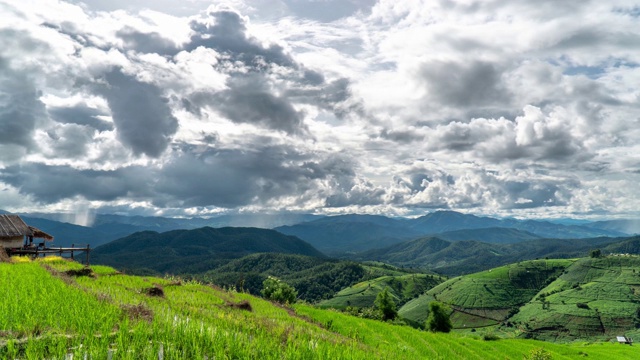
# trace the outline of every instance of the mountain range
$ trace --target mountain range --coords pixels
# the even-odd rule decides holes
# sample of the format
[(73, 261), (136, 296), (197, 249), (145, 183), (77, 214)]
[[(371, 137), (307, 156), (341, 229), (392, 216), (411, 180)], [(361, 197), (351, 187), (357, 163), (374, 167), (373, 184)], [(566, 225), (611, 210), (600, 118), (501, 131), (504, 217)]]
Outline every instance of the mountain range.
[(93, 263), (109, 265), (122, 269), (146, 269), (156, 273), (197, 273), (207, 271), (231, 260), (255, 253), (272, 253), (304, 255), (318, 257), (324, 257), (324, 255), (307, 243), (295, 237), (282, 234), (273, 230), (254, 228), (237, 228), (231, 227), (217, 228), (206, 227), (192, 230), (176, 230), (160, 233), (152, 231), (138, 232), (98, 247), (91, 251), (91, 258)]
[[(430, 235), (435, 236), (442, 233), (447, 233), (455, 239), (462, 237), (467, 240), (477, 240), (484, 241), (490, 238), (502, 239), (490, 242), (515, 242), (505, 235), (506, 231), (494, 229), (513, 229), (521, 231), (511, 233), (518, 239), (548, 238), (565, 239), (604, 237), (616, 237), (630, 235), (615, 229), (609, 222), (606, 230), (593, 226), (559, 224), (546, 221), (507, 219), (498, 219), (478, 216), (450, 211), (438, 211), (413, 219), (366, 215), (344, 215), (327, 217), (294, 225), (275, 227), (277, 231), (303, 239), (327, 254), (336, 254), (346, 252), (356, 252), (393, 245), (407, 240)], [(449, 233), (466, 229), (468, 235)], [(478, 230), (478, 238), (474, 238), (476, 232), (471, 230)]]

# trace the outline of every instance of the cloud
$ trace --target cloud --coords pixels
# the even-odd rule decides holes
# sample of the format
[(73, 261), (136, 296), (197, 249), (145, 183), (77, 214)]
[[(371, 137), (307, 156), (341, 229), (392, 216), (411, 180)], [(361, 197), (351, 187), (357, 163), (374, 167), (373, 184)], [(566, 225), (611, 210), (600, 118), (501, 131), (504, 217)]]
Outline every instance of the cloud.
[(501, 79), (502, 72), (497, 64), (479, 61), (472, 61), (460, 63), (454, 62), (433, 61), (425, 64), (421, 68), (420, 75), (424, 78), (425, 84), (428, 90), (429, 98), (445, 105), (463, 108), (488, 106), (500, 104), (505, 105), (509, 103), (510, 95)]
[(37, 4), (13, 2), (0, 7), (0, 124), (0, 186), (9, 189), (6, 198), (17, 209), (16, 194), (53, 212), (83, 199), (105, 209), (135, 208), (137, 213), (189, 214), (283, 209), (324, 213), (359, 211), (418, 215), (429, 209), (443, 208), (511, 215), (553, 216), (634, 213), (639, 195), (632, 184), (640, 180), (638, 156), (640, 136), (638, 94), (639, 72), (637, 17), (627, 2), (479, 1), (396, 1), (234, 0), (211, 3), (198, 0), (178, 5), (169, 1), (118, 1), (110, 3), (42, 0)]
[(26, 72), (14, 69), (12, 67), (7, 60), (0, 57), (0, 145), (14, 145), (23, 147), (28, 151), (33, 150), (37, 145), (33, 140), (34, 132), (38, 124), (46, 119), (45, 106), (39, 99), (41, 94), (34, 85), (33, 80)]
[(110, 171), (96, 170), (80, 170), (66, 165), (58, 166), (49, 166), (44, 164), (30, 163), (23, 165), (16, 165), (5, 168), (0, 175), (0, 180), (18, 189), (23, 194), (28, 194), (40, 203), (49, 204), (63, 200), (80, 196), (88, 200), (110, 201), (125, 197), (136, 198), (148, 193), (149, 186), (153, 179), (150, 172), (142, 167), (125, 167)]
[(130, 27), (126, 27), (120, 30), (115, 34), (124, 41), (125, 48), (132, 49), (141, 53), (152, 53), (164, 55), (175, 55), (179, 50), (177, 45), (172, 41), (163, 37), (158, 32), (153, 32), (145, 33)]
[(178, 120), (174, 117), (166, 99), (159, 88), (152, 84), (140, 81), (133, 75), (124, 73), (122, 69), (115, 68), (104, 75), (105, 84), (99, 83), (95, 84), (95, 91), (106, 98), (113, 118), (119, 140), (136, 154), (145, 154), (151, 157), (158, 157), (167, 149), (172, 137), (178, 131)]
[(89, 126), (101, 132), (114, 130), (114, 124), (102, 119), (99, 117), (109, 116), (109, 113), (97, 108), (91, 107), (83, 103), (70, 106), (47, 106), (47, 111), (52, 120), (56, 121), (63, 124), (72, 124)]
[(213, 10), (208, 12), (204, 18), (193, 20), (190, 25), (194, 32), (190, 40), (183, 48), (187, 51), (191, 51), (201, 46), (213, 49), (230, 57), (232, 61), (240, 61), (251, 67), (260, 66), (261, 63), (274, 64), (285, 67), (296, 67), (295, 63), (290, 56), (286, 54), (283, 48), (276, 44), (262, 45), (257, 40), (248, 36), (245, 21), (236, 11), (224, 10), (217, 11)]

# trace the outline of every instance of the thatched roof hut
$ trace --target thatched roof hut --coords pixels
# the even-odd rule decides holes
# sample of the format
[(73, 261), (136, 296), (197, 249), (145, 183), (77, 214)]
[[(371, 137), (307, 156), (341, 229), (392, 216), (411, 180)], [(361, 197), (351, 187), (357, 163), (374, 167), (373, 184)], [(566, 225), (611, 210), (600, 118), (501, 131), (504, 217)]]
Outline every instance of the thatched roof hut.
[(32, 226), (28, 226), (18, 215), (4, 214), (0, 214), (0, 246), (7, 248), (18, 248), (22, 247), (25, 241), (25, 237), (31, 241), (35, 238), (40, 238), (48, 241), (52, 241), (54, 237)]

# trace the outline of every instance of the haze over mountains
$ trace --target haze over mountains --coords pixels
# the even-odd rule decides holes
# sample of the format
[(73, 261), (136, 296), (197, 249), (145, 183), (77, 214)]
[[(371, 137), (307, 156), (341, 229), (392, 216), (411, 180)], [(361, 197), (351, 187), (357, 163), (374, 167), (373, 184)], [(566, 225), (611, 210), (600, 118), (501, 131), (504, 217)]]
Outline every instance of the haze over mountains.
[(64, 221), (70, 216), (62, 214), (21, 214), (27, 223), (55, 235), (55, 245), (90, 244), (94, 247), (140, 231), (150, 231), (163, 232), (180, 229), (194, 229), (204, 227), (249, 227), (272, 228), (284, 234), (298, 236), (326, 254), (336, 254), (344, 252), (356, 252), (379, 248), (430, 235), (453, 241), (462, 240), (474, 240), (491, 243), (508, 243), (541, 238), (573, 239), (605, 236), (610, 237), (628, 236), (636, 233), (638, 220), (620, 220), (585, 223), (580, 225), (554, 223), (549, 221), (504, 219), (477, 216), (450, 211), (438, 211), (416, 218), (393, 218), (377, 215), (362, 215), (354, 214), (331, 216), (286, 213), (282, 214), (240, 214), (206, 218), (177, 218), (130, 216), (107, 214), (97, 214), (88, 226), (75, 225)]
[[(587, 238), (603, 236), (617, 237), (630, 235), (621, 231), (612, 224), (607, 222), (608, 229), (602, 229), (595, 226), (563, 225), (545, 221), (506, 219), (498, 219), (487, 217), (481, 217), (450, 211), (437, 211), (415, 219), (389, 218), (382, 216), (360, 215), (345, 215), (328, 217), (304, 223), (274, 228), (283, 233), (297, 236), (313, 245), (323, 252), (336, 253), (347, 251), (355, 252), (392, 245), (421, 236), (448, 233), (454, 231), (483, 229), (475, 239), (475, 232), (470, 232), (466, 237), (461, 234), (450, 234), (452, 240), (457, 239), (478, 240), (492, 242), (514, 242), (505, 238), (505, 230), (497, 230), (503, 228), (524, 231), (516, 235), (516, 239), (523, 237), (529, 239), (534, 237), (566, 239)], [(494, 228), (495, 238), (491, 233)]]

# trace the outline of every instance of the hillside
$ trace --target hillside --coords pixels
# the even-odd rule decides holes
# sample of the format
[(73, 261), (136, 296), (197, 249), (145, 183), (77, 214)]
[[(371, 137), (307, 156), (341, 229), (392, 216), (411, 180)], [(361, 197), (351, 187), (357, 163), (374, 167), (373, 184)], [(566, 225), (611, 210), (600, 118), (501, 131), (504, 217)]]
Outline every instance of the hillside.
[(585, 256), (592, 249), (629, 241), (637, 238), (602, 238), (580, 239), (539, 239), (520, 242), (512, 244), (492, 244), (475, 241), (448, 241), (435, 237), (426, 237), (393, 245), (386, 248), (368, 251), (348, 256), (352, 259), (362, 261), (371, 260), (380, 261), (403, 267), (427, 269), (451, 276), (472, 273), (515, 262), (540, 258), (568, 258)]
[[(554, 359), (589, 358), (633, 358), (636, 354), (636, 348), (609, 343), (561, 345), (530, 340), (508, 339), (488, 342), (477, 336), (454, 334), (434, 334), (407, 327), (353, 317), (300, 304), (285, 308), (246, 294), (231, 292), (193, 282), (184, 282), (177, 279), (126, 276), (104, 266), (93, 266), (91, 276), (71, 276), (69, 270), (83, 269), (79, 264), (51, 258), (35, 262), (11, 264), (0, 263), (0, 327), (0, 358), (21, 359), (65, 359), (78, 358), (107, 359), (227, 359), (426, 359), (430, 358), (463, 359), (521, 359), (543, 351)], [(55, 316), (41, 304), (55, 304)], [(19, 282), (10, 280), (20, 278)]]
[(194, 273), (203, 272), (219, 266), (231, 260), (255, 253), (275, 252), (280, 253), (323, 257), (324, 255), (307, 243), (295, 237), (284, 235), (273, 230), (253, 228), (222, 228), (216, 229), (208, 227), (190, 230), (177, 230), (161, 233), (149, 231), (139, 232), (98, 247), (91, 252), (91, 258), (93, 263), (113, 266), (120, 269), (146, 269), (159, 273)]
[(294, 286), (298, 292), (298, 298), (310, 302), (314, 302), (332, 297), (338, 291), (361, 281), (378, 277), (384, 275), (406, 274), (407, 272), (387, 266), (379, 265), (367, 265), (353, 262), (326, 258), (287, 254), (267, 253), (249, 255), (239, 259), (233, 260), (222, 266), (202, 274), (193, 275), (197, 279), (226, 287), (231, 287), (248, 292), (255, 295), (259, 295), (262, 288), (262, 282), (269, 276), (275, 276)]
[(437, 234), (436, 236), (441, 239), (451, 241), (476, 241), (488, 243), (501, 244), (519, 243), (525, 241), (539, 239), (542, 237), (526, 231), (510, 228), (482, 228), (480, 229), (468, 229), (451, 231)]
[(399, 315), (416, 325), (423, 325), (429, 313), (429, 303), (435, 300), (445, 303), (451, 307), (453, 311), (451, 319), (455, 329), (482, 327), (499, 324), (507, 318), (511, 312), (530, 301), (538, 292), (561, 274), (568, 266), (572, 264), (574, 260), (535, 260), (521, 262), (451, 279), (429, 290), (419, 297), (406, 303), (399, 311)]
[(360, 282), (352, 286), (343, 289), (337, 293), (331, 298), (318, 303), (317, 307), (326, 308), (344, 309), (350, 306), (359, 308), (368, 307), (373, 307), (376, 298), (379, 293), (387, 289), (392, 297), (395, 304), (399, 307), (408, 301), (415, 298), (442, 282), (445, 279), (437, 275), (417, 274), (405, 274), (407, 275), (385, 276), (376, 278), (371, 280)]
[(318, 249), (328, 254), (359, 251), (386, 246), (404, 241), (422, 235), (420, 231), (409, 228), (406, 219), (393, 219), (382, 216), (352, 214), (348, 215), (333, 216), (289, 226), (282, 226), (274, 229), (285, 234), (296, 236), (308, 242)]
[(534, 299), (520, 309), (518, 313), (509, 320), (511, 326), (523, 332), (523, 336), (540, 339), (555, 340), (598, 338), (604, 339), (621, 334), (631, 329), (637, 329), (640, 323), (640, 256), (608, 256), (603, 258), (584, 258), (577, 261), (571, 266), (556, 280), (541, 290)]

